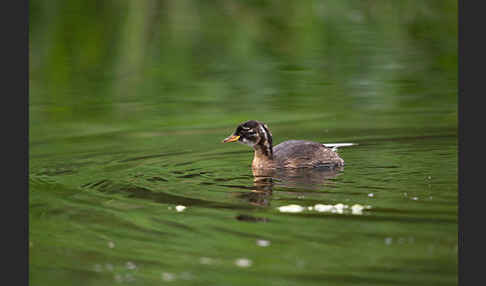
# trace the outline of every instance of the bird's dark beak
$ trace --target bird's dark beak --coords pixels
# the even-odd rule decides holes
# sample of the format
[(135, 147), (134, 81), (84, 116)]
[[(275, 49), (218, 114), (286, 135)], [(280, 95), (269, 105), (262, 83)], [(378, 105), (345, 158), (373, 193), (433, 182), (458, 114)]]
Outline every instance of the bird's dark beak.
[(222, 143), (226, 143), (238, 141), (237, 140), (241, 137), (236, 135), (232, 135), (228, 137), (223, 140)]

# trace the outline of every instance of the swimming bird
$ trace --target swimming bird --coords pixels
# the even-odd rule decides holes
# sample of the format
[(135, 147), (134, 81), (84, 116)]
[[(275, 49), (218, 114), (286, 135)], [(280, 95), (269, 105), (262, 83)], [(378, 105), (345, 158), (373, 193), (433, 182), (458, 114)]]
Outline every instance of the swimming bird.
[(265, 123), (254, 120), (250, 120), (237, 126), (233, 134), (223, 140), (223, 143), (236, 142), (248, 145), (254, 149), (254, 157), (252, 163), (252, 169), (256, 170), (261, 169), (296, 168), (302, 168), (325, 167), (334, 168), (344, 166), (344, 160), (331, 148), (327, 147), (323, 144), (316, 142), (301, 140), (291, 140), (283, 142), (273, 147), (272, 142), (273, 140), (272, 135), (268, 127)]

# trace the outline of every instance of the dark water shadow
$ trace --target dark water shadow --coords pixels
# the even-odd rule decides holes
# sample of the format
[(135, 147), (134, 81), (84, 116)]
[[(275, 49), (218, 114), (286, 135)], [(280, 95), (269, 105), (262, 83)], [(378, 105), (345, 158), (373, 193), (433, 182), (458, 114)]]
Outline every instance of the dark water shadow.
[(325, 185), (332, 185), (333, 183), (332, 179), (336, 178), (343, 171), (343, 167), (338, 168), (309, 168), (285, 169), (253, 170), (253, 185), (251, 188), (247, 187), (242, 187), (246, 189), (251, 189), (251, 192), (235, 193), (236, 198), (247, 200), (250, 204), (260, 206), (269, 206), (271, 201), (274, 187), (280, 187), (305, 190), (315, 190), (320, 189)]
[(164, 204), (197, 206), (209, 208), (223, 209), (244, 210), (251, 209), (251, 207), (246, 205), (234, 204), (213, 201), (187, 197), (153, 190), (148, 188), (134, 185), (120, 185), (108, 179), (104, 179), (99, 181), (85, 184), (81, 186), (81, 188), (92, 189), (108, 195), (120, 195), (129, 198), (141, 199)]

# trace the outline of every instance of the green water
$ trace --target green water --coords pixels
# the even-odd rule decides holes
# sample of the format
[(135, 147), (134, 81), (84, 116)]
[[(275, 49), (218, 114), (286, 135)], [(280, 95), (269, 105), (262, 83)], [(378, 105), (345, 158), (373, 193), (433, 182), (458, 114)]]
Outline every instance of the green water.
[[(214, 1), (30, 1), (29, 248), (29, 278), (32, 285), (457, 285), (457, 201), (457, 9), (455, 1), (434, 1), (391, 4), (387, 1)], [(240, 123), (254, 118), (268, 124), (276, 144), (293, 138), (329, 143), (357, 143), (338, 150), (346, 165), (338, 172), (311, 171), (275, 174), (268, 178), (255, 178), (251, 170), (252, 151), (242, 144), (220, 144)], [(319, 212), (313, 208), (316, 204), (333, 205), (340, 204), (370, 206), (359, 213)], [(298, 213), (280, 212), (279, 207), (293, 204), (305, 207)], [(179, 204), (186, 207), (182, 212), (175, 209)]]

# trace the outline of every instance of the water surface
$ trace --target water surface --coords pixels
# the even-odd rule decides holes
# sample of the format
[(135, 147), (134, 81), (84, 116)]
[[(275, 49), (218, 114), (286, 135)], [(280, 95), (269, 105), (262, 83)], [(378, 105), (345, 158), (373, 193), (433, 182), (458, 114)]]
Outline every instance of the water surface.
[[(100, 143), (113, 142), (113, 136), (121, 138), (115, 143), (126, 147), (93, 149), (88, 146), (66, 154), (32, 154), (30, 185), (30, 249), (32, 281), (56, 282), (64, 280), (76, 284), (126, 282), (147, 285), (175, 280), (182, 284), (217, 283), (262, 285), (270, 281), (276, 285), (311, 284), (327, 281), (331, 284), (368, 284), (372, 285), (407, 284), (454, 284), (457, 273), (457, 147), (455, 130), (442, 129), (426, 135), (387, 130), (388, 136), (359, 140), (355, 129), (351, 134), (336, 131), (332, 141), (353, 139), (359, 145), (342, 148), (339, 152), (347, 164), (340, 172), (310, 171), (289, 175), (275, 175), (273, 179), (254, 177), (250, 168), (252, 152), (244, 146), (219, 144), (227, 130), (199, 132), (195, 134), (169, 135), (173, 140), (198, 142), (197, 147), (175, 147), (161, 135), (145, 136), (135, 133), (127, 133), (89, 138)], [(305, 207), (339, 203), (347, 205), (370, 205), (362, 214), (319, 212), (306, 209), (299, 213), (281, 213), (277, 207), (294, 204)], [(248, 259), (252, 265), (244, 267), (236, 265), (237, 259)], [(276, 127), (273, 131), (275, 138), (283, 133)], [(175, 209), (179, 204), (187, 207), (181, 213)], [(265, 248), (257, 244), (261, 240), (270, 242)], [(324, 137), (313, 138), (324, 141), (328, 138)]]
[[(457, 285), (457, 29), (455, 1), (398, 2), (318, 1), (281, 2), (265, 1), (133, 1), (34, 1), (30, 7), (29, 239), (29, 278), (32, 285), (451, 285)], [(294, 138), (329, 143), (357, 143), (338, 150), (345, 163), (344, 169), (333, 172), (318, 170), (253, 175), (251, 168), (252, 152), (246, 145), (220, 143), (239, 123), (253, 118), (269, 124), (275, 144)], [(297, 212), (281, 212), (288, 206)]]

